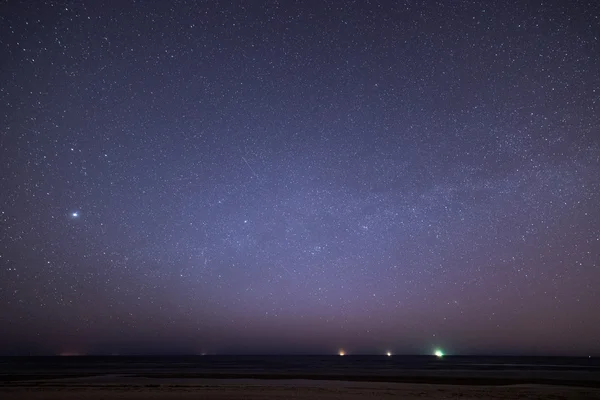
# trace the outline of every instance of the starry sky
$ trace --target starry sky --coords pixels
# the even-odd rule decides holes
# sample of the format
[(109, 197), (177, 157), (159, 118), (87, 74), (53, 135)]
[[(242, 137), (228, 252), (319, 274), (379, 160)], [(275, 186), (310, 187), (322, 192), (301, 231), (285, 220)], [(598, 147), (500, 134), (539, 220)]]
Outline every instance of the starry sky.
[(0, 3), (0, 354), (257, 353), (383, 353), (429, 354), (438, 347), (451, 354), (600, 354), (600, 209), (600, 5), (594, 1), (290, 1), (108, 1), (6, 1)]

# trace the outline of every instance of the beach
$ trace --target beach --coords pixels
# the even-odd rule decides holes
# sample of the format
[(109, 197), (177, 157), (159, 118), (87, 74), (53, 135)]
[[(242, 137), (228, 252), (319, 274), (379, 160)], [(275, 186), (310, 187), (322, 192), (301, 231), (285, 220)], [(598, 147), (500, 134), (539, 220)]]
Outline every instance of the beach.
[(186, 382), (178, 380), (151, 381), (140, 377), (139, 381), (131, 380), (124, 382), (96, 382), (83, 380), (67, 382), (40, 382), (0, 387), (0, 398), (5, 400), (30, 399), (85, 399), (89, 400), (112, 399), (241, 399), (348, 399), (389, 398), (416, 399), (444, 399), (455, 398), (479, 400), (486, 399), (600, 399), (600, 389), (596, 388), (568, 387), (545, 385), (473, 386), (469, 385), (451, 385), (367, 382), (290, 380), (193, 380)]

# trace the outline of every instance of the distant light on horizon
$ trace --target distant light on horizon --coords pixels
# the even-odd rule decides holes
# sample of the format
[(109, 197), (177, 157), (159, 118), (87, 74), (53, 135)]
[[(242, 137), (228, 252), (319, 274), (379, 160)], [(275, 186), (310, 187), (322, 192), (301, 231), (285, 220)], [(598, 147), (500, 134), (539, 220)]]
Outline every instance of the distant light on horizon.
[(342, 349), (340, 349), (338, 354), (340, 355), (338, 356), (343, 356), (345, 355), (345, 351)]
[(389, 357), (393, 356), (391, 355), (393, 354), (389, 351), (385, 354)]
[(62, 352), (58, 354), (59, 356), (64, 357), (74, 357), (81, 356), (85, 355), (78, 352), (66, 351), (67, 352)]
[(439, 349), (437, 349), (436, 351), (435, 349), (434, 355), (439, 358), (442, 358), (444, 355), (443, 351)]

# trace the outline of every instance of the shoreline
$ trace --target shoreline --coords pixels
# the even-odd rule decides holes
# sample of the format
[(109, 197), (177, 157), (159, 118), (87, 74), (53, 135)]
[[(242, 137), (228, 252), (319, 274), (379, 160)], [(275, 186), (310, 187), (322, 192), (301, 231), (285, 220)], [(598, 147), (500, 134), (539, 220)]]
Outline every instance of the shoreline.
[(50, 374), (28, 375), (8, 375), (0, 376), (0, 387), (27, 387), (31, 386), (44, 387), (92, 384), (96, 382), (124, 384), (134, 384), (145, 381), (151, 381), (158, 385), (174, 381), (183, 383), (201, 380), (207, 380), (217, 382), (239, 381), (274, 382), (286, 381), (331, 382), (350, 382), (375, 383), (442, 385), (451, 386), (489, 386), (500, 387), (520, 385), (536, 385), (570, 387), (600, 388), (600, 376), (590, 377), (579, 377), (578, 379), (517, 376), (471, 376), (452, 374), (442, 374), (428, 375), (422, 374), (402, 375), (362, 375), (291, 373), (232, 373), (149, 372), (145, 373), (101, 374), (96, 373), (84, 374)]

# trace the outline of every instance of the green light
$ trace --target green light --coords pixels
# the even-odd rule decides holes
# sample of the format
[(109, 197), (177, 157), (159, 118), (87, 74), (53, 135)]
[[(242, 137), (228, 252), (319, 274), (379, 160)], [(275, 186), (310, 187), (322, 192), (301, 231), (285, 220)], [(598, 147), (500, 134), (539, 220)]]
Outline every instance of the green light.
[(439, 358), (441, 358), (445, 355), (444, 354), (440, 349), (436, 349), (438, 350), (435, 350), (434, 355)]

